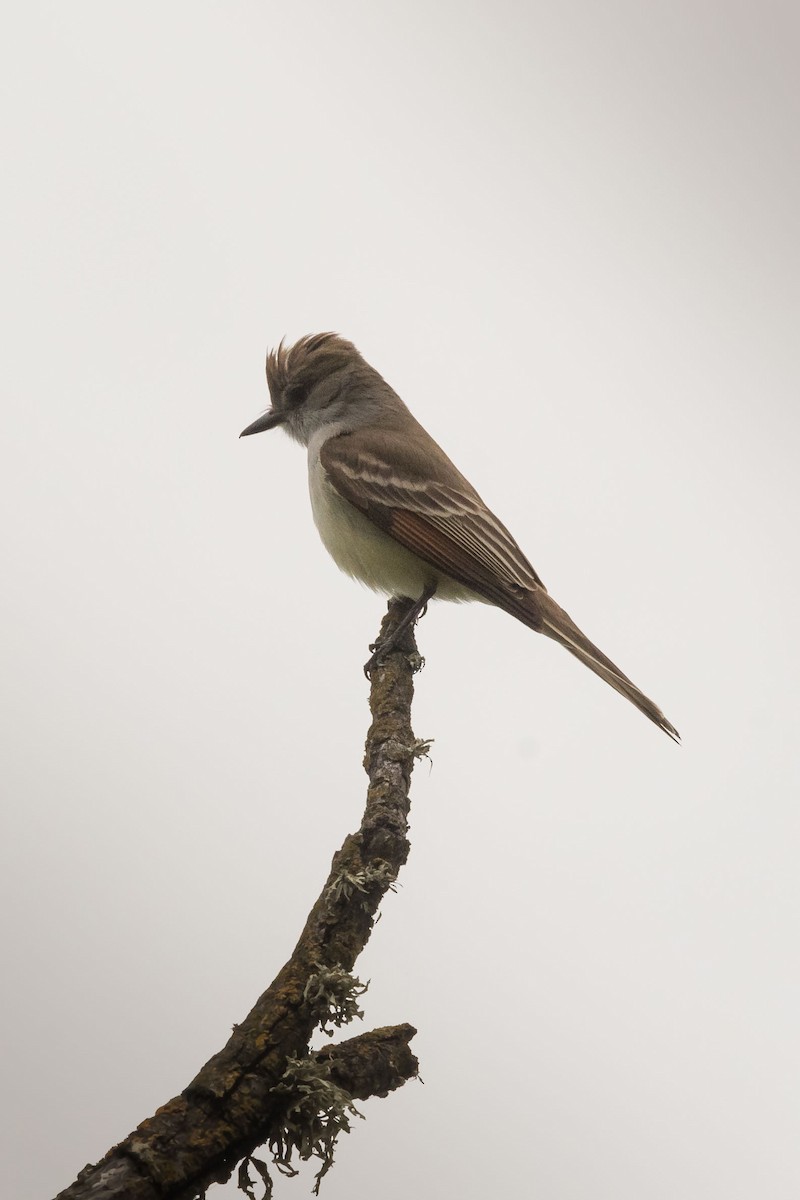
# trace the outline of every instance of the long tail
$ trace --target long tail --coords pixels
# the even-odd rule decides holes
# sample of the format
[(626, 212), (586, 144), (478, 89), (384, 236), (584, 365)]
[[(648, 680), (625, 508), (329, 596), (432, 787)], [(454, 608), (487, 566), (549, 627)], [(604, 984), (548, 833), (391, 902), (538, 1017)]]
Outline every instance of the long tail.
[(536, 624), (518, 611), (514, 614), (560, 644), (633, 704), (646, 716), (676, 742), (680, 743), (680, 735), (656, 704), (643, 694), (582, 632), (563, 609), (546, 592), (539, 592), (536, 596)]

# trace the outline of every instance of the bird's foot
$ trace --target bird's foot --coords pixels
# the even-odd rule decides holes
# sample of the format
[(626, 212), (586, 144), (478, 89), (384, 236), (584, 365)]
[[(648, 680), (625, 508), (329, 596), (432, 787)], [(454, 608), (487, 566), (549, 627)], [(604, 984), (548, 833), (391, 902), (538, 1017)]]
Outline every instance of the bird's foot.
[[(430, 586), (425, 589), (419, 599), (411, 604), (393, 631), (386, 639), (380, 640), (370, 645), (371, 656), (365, 664), (363, 668), (366, 679), (371, 680), (373, 670), (395, 649), (408, 628), (427, 612), (427, 606), (435, 591), (435, 586)], [(415, 651), (411, 657), (412, 670), (416, 672), (424, 666), (424, 658)]]

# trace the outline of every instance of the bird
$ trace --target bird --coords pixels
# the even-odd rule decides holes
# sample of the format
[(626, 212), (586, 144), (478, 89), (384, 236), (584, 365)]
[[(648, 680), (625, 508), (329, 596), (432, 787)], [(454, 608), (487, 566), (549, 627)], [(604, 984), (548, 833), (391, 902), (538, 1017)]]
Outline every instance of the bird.
[[(284, 340), (267, 354), (266, 374), (271, 406), (239, 435), (244, 438), (279, 426), (307, 450), (309, 487), (313, 517), (323, 543), (340, 569), (374, 591), (410, 601), (403, 628), (419, 617), (431, 599), (450, 601), (481, 601), (500, 608), (529, 628), (556, 641), (634, 705), (676, 743), (681, 736), (661, 710), (606, 655), (595, 646), (552, 597), (514, 538), (382, 376), (365, 360), (353, 343), (333, 332), (306, 335), (288, 346)], [(364, 669), (369, 674), (388, 648), (379, 646)]]

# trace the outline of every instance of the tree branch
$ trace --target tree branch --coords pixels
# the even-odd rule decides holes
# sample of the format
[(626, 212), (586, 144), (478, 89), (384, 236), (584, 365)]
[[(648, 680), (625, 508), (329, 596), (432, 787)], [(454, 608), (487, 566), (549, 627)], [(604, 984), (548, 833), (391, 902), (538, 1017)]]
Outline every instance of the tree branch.
[[(369, 937), (381, 899), (392, 886), (409, 853), (408, 824), (410, 778), (415, 761), (428, 747), (414, 739), (410, 722), (414, 674), (421, 664), (412, 627), (372, 674), (370, 696), (372, 723), (367, 737), (364, 763), (369, 779), (366, 807), (359, 831), (346, 837), (291, 957), (222, 1050), (211, 1058), (181, 1094), (169, 1101), (95, 1165), (89, 1165), (56, 1200), (192, 1200), (214, 1182), (227, 1181), (238, 1161), (266, 1142), (281, 1140), (281, 1123), (289, 1108), (291, 1064), (309, 1057), (309, 1041), (316, 1026), (342, 1025), (360, 1013), (357, 1003), (361, 985), (349, 974)], [(410, 1025), (377, 1030), (310, 1054), (316, 1068), (351, 1097), (383, 1096), (417, 1074), (417, 1062), (407, 1045), (415, 1032)], [(395, 631), (407, 609), (406, 602), (390, 601), (379, 637), (383, 641)]]
[(419, 1063), (408, 1045), (417, 1032), (412, 1025), (403, 1024), (392, 1027), (382, 1027), (351, 1038), (346, 1041), (321, 1048), (312, 1055), (317, 1062), (327, 1067), (332, 1080), (355, 1099), (364, 1100), (372, 1096), (384, 1097), (410, 1079), (416, 1077)]

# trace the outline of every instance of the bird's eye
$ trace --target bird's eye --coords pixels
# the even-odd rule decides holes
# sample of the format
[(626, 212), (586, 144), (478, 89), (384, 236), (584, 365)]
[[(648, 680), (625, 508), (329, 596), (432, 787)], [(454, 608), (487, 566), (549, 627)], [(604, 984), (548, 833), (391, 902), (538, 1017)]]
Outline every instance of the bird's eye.
[(307, 398), (310, 389), (308, 384), (293, 384), (286, 387), (284, 391), (284, 402), (287, 408), (295, 408), (304, 403)]

